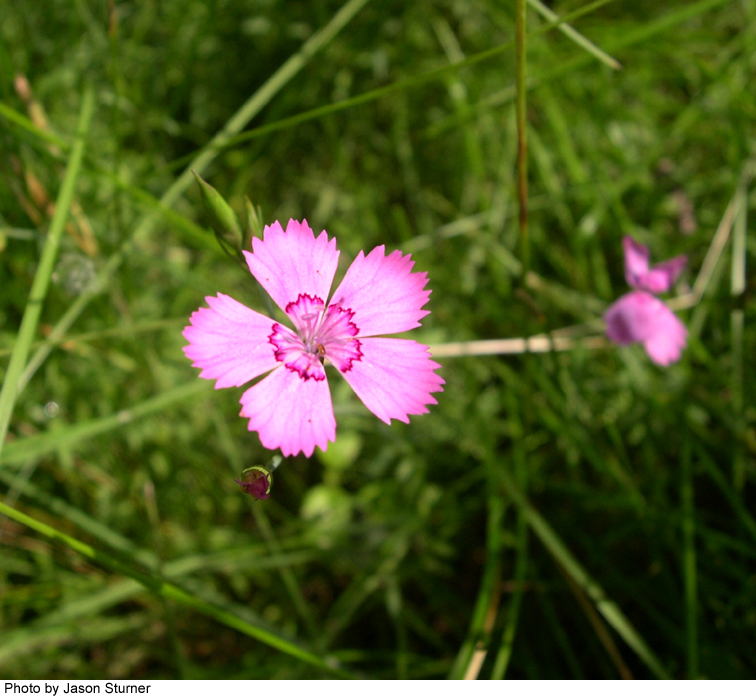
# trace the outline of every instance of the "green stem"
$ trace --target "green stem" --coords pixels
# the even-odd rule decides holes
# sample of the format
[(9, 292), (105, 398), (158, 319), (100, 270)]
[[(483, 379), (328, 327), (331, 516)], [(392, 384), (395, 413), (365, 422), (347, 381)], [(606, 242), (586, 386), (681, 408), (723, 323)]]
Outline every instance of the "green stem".
[(14, 346), (0, 395), (0, 454), (1, 454), (19, 391), (19, 380), (27, 359), (30, 347), (36, 333), (42, 306), (46, 296), (69, 211), (81, 165), (85, 139), (94, 108), (94, 95), (92, 89), (87, 89), (83, 97), (76, 138), (57, 199), (54, 213), (23, 316), (17, 340)]
[(109, 528), (106, 524), (69, 504), (64, 500), (51, 494), (32, 483), (26, 482), (5, 470), (0, 470), (0, 482), (32, 501), (38, 506), (79, 528), (108, 547), (132, 559), (142, 566), (153, 567), (156, 561), (154, 554), (146, 550), (139, 549), (135, 544), (120, 534)]

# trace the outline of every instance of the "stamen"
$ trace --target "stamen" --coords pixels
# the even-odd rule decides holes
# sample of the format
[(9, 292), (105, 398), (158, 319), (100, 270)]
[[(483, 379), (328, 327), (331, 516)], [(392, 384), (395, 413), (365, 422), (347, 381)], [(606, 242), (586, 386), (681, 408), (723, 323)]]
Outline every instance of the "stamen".
[(321, 299), (305, 294), (300, 294), (295, 302), (288, 303), (286, 312), (297, 328), (296, 332), (275, 323), (269, 339), (274, 348), (276, 360), (283, 363), (286, 368), (297, 373), (304, 380), (314, 379), (318, 382), (326, 378), (323, 363), (326, 358), (342, 372), (351, 371), (353, 362), (363, 359), (358, 338), (359, 329), (353, 321), (354, 311), (333, 304), (326, 308)]

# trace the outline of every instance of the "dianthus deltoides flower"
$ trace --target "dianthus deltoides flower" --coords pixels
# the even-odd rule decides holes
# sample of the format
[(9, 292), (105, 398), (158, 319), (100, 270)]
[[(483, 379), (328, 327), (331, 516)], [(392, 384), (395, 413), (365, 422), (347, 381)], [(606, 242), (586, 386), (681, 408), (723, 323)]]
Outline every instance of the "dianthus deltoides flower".
[(250, 309), (224, 294), (205, 297), (209, 307), (194, 311), (183, 334), (190, 344), (183, 351), (202, 371), (199, 377), (216, 380), (216, 389), (242, 385), (263, 374), (271, 372), (245, 391), (241, 398), (241, 416), (249, 419), (248, 430), (258, 432), (262, 445), (269, 449), (280, 448), (286, 457), (302, 452), (311, 457), (316, 445), (322, 449), (335, 440), (336, 423), (323, 361), (328, 360), (340, 373), (371, 412), (389, 425), (392, 418), (409, 423), (408, 416), (428, 413), (427, 405), (437, 403), (431, 394), (442, 390), (444, 380), (434, 372), (440, 366), (430, 359), (428, 348), (412, 340), (374, 337), (381, 334), (399, 333), (420, 326), (420, 319), (430, 312), (421, 310), (429, 298), (426, 273), (411, 272), (414, 262), (397, 250), (386, 256), (384, 246), (379, 246), (366, 256), (360, 252), (329, 301), (329, 296), (339, 257), (335, 237), (329, 240), (325, 230), (316, 238), (306, 221), (290, 220), (285, 231), (278, 222), (264, 228), (263, 240), (252, 239), (253, 252), (243, 251), (250, 271), (291, 321), (293, 329)]
[(686, 256), (679, 256), (649, 268), (649, 251), (647, 247), (634, 241), (630, 236), (624, 236), (623, 243), (625, 258), (625, 276), (628, 283), (635, 290), (621, 297), (606, 311), (607, 335), (613, 342), (622, 345), (638, 342), (642, 343), (653, 362), (660, 365), (668, 365), (679, 360), (682, 349), (687, 345), (687, 329), (669, 308), (660, 300), (652, 295), (668, 291), (686, 265)]

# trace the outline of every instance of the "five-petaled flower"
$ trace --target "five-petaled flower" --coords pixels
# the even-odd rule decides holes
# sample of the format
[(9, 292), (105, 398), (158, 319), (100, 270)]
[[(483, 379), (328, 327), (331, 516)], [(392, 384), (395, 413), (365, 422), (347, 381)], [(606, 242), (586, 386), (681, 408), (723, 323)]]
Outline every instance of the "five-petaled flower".
[(669, 308), (653, 295), (668, 291), (686, 265), (686, 256), (679, 256), (649, 268), (649, 251), (647, 247), (634, 241), (630, 236), (624, 236), (623, 243), (625, 258), (625, 276), (628, 283), (634, 290), (618, 299), (606, 312), (607, 335), (613, 342), (622, 345), (638, 342), (642, 343), (653, 362), (660, 365), (668, 365), (679, 360), (681, 353), (687, 342), (687, 329)]
[(183, 351), (202, 371), (199, 377), (216, 380), (215, 389), (242, 385), (263, 374), (271, 373), (243, 392), (241, 416), (249, 419), (248, 430), (257, 431), (265, 448), (280, 448), (286, 457), (302, 452), (311, 457), (316, 445), (322, 449), (335, 440), (336, 424), (323, 360), (330, 361), (372, 413), (388, 424), (393, 419), (409, 422), (408, 416), (428, 413), (427, 405), (437, 403), (431, 393), (442, 391), (443, 379), (434, 372), (440, 366), (430, 359), (428, 348), (412, 340), (374, 337), (381, 334), (395, 334), (420, 326), (420, 319), (430, 312), (421, 310), (429, 298), (426, 273), (411, 272), (414, 262), (397, 250), (386, 256), (382, 245), (366, 256), (360, 251), (334, 294), (328, 299), (339, 257), (335, 239), (323, 232), (316, 238), (306, 221), (290, 220), (285, 231), (278, 222), (264, 228), (263, 239), (252, 240), (253, 252), (243, 251), (250, 271), (291, 321), (293, 329), (246, 307), (223, 293), (205, 298), (210, 307), (195, 311), (183, 333), (190, 344)]

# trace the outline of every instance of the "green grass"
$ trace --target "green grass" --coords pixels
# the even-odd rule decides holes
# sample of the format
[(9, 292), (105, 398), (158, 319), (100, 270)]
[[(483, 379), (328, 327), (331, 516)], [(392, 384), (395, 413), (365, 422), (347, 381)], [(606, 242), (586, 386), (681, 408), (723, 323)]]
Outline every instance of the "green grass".
[[(750, 649), (756, 628), (756, 522), (750, 507), (756, 486), (756, 346), (751, 206), (756, 100), (751, 88), (756, 36), (755, 0), (528, 2), (517, 91), (516, 2), (171, 0), (139, 3), (52, 0), (46, 3), (6, 2), (0, 30), (0, 381), (0, 675), (10, 678), (628, 678), (753, 678), (756, 670)], [(214, 238), (193, 169), (223, 195), (244, 221), (245, 196), (262, 209), (264, 222), (301, 218), (337, 237), (344, 270), (357, 253), (381, 244), (410, 253), (432, 281), (431, 314), (411, 337), (438, 347), (446, 389), (428, 415), (386, 427), (335, 377), (332, 385), (339, 437), (326, 453), (283, 460), (269, 501), (254, 503), (232, 481), (244, 468), (272, 457), (238, 415), (240, 390), (213, 391), (183, 355), (180, 329), (207, 295), (222, 291), (263, 312), (266, 301), (251, 277), (224, 255)], [(641, 348), (617, 348), (599, 341), (601, 310), (626, 291), (620, 238), (628, 233), (650, 246), (654, 260), (688, 254), (676, 308), (691, 332), (682, 362), (665, 369), (653, 366)], [(441, 344), (525, 338), (553, 332), (558, 351), (497, 354), (519, 343), (441, 348)], [(13, 86), (17, 74), (29, 79), (32, 103)], [(518, 192), (527, 193), (527, 236), (523, 236)], [(518, 186), (518, 131), (527, 145)]]

